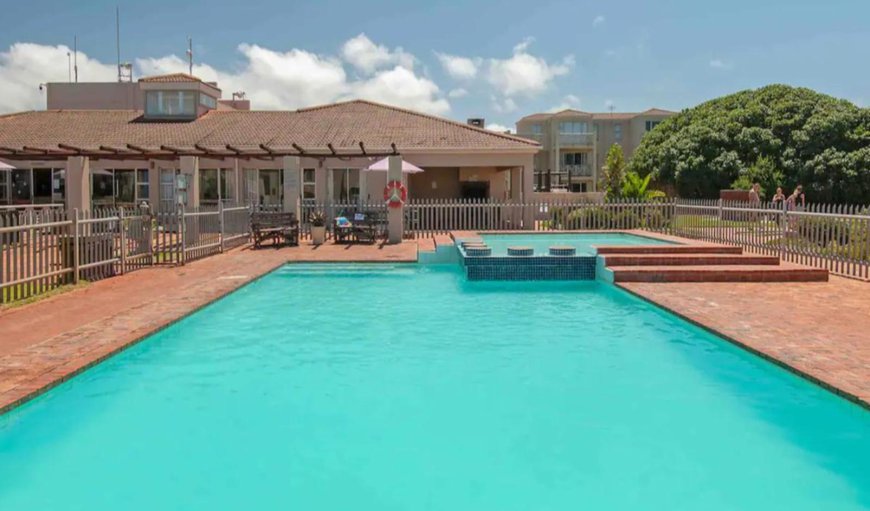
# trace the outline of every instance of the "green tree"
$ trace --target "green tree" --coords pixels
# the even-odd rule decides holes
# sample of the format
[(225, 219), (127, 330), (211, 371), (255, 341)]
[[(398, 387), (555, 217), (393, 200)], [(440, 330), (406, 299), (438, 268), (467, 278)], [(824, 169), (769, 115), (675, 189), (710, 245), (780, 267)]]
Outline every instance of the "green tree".
[(658, 190), (648, 189), (652, 175), (648, 173), (644, 178), (635, 172), (629, 171), (625, 176), (621, 189), (621, 195), (623, 198), (647, 200), (662, 198), (666, 196), (664, 192)]
[(604, 187), (608, 197), (615, 197), (620, 195), (625, 172), (626, 165), (623, 151), (621, 147), (618, 143), (614, 143), (610, 147), (607, 153), (605, 163), (603, 170)]
[(751, 181), (759, 181), (768, 197), (781, 185), (787, 193), (802, 183), (810, 200), (855, 203), (870, 203), (870, 110), (805, 88), (796, 88), (783, 85), (771, 85), (759, 89), (743, 91), (706, 102), (668, 119), (644, 136), (631, 161), (631, 169), (643, 176), (651, 174), (657, 183), (672, 184), (680, 195), (686, 197), (717, 198), (720, 189), (728, 188), (739, 179), (741, 184)]

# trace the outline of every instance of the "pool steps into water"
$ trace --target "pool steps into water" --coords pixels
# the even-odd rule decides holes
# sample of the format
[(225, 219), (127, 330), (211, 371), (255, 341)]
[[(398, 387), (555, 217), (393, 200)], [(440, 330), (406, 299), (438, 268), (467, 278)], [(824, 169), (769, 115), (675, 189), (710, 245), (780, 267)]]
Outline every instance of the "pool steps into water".
[(827, 270), (780, 262), (779, 257), (744, 253), (741, 247), (710, 244), (596, 246), (596, 256), (577, 256), (571, 247), (550, 247), (548, 255), (535, 254), (531, 247), (508, 247), (508, 256), (492, 256), (491, 251), (480, 238), (460, 240), (455, 248), (470, 280), (590, 280), (598, 278), (613, 282), (810, 282), (829, 280)]

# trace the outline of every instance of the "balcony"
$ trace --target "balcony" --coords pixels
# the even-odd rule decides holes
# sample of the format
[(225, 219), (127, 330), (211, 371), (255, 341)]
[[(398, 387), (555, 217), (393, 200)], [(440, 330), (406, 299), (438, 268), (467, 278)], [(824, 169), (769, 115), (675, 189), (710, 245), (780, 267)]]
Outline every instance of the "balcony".
[(578, 165), (563, 165), (562, 170), (568, 174), (569, 178), (580, 177), (593, 177), (593, 170), (591, 165), (587, 164), (580, 164)]
[(595, 133), (559, 133), (559, 145), (562, 147), (593, 147), (595, 140)]

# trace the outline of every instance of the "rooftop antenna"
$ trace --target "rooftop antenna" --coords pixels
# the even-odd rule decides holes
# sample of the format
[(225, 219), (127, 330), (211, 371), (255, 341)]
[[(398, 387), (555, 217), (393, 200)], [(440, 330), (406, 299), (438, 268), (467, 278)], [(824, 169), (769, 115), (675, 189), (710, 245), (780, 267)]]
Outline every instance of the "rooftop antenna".
[(614, 109), (615, 109), (615, 105), (611, 102), (608, 106), (608, 110), (610, 111), (611, 118), (613, 117)]
[(73, 56), (74, 68), (73, 66), (74, 71), (75, 83), (78, 83), (78, 78), (77, 55), (77, 35), (74, 35), (74, 45)]
[(186, 53), (188, 57), (189, 65), (189, 73), (192, 77), (193, 73), (192, 71), (193, 63), (192, 39), (189, 35), (188, 40), (188, 48)]
[(68, 50), (66, 54), (68, 58), (68, 82), (72, 83), (72, 53)]
[(116, 5), (116, 44), (117, 62), (118, 82), (122, 81), (121, 61), (120, 48), (120, 23), (119, 6)]

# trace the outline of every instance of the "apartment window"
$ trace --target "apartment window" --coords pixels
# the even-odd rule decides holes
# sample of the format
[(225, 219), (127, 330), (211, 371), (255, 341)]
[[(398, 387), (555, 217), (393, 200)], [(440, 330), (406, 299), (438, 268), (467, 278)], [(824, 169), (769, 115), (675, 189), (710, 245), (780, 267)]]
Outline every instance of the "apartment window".
[(200, 104), (210, 109), (214, 109), (217, 107), (217, 103), (216, 99), (206, 94), (199, 93), (199, 100)]
[(146, 91), (146, 116), (191, 117), (196, 115), (196, 91)]
[(314, 200), (316, 191), (315, 184), (315, 169), (311, 168), (307, 168), (302, 170), (302, 196), (303, 200)]
[(615, 124), (613, 129), (614, 131), (614, 140), (618, 142), (623, 140), (622, 139), (623, 135), (622, 130), (622, 125), (620, 124)]
[(532, 135), (533, 134), (541, 134), (542, 132), (542, 125), (540, 124), (534, 124), (530, 127)]
[(560, 133), (564, 134), (568, 134), (589, 133), (588, 123), (584, 122), (560, 122), (559, 127)]
[(578, 152), (576, 153), (563, 153), (563, 165), (582, 165), (588, 162), (588, 153), (582, 152)]
[(656, 121), (649, 120), (645, 121), (645, 129), (647, 132), (652, 130), (653, 129), (662, 122), (660, 121)]

